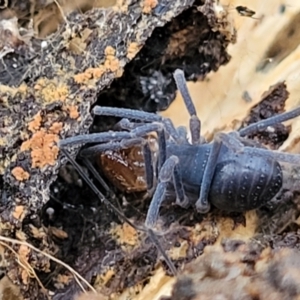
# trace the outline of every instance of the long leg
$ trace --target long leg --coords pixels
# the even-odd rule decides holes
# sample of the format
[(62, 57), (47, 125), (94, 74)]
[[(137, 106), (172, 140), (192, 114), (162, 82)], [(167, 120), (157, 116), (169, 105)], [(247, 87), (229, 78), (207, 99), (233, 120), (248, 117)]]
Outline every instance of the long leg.
[(165, 197), (165, 195), (168, 185), (168, 184), (172, 179), (175, 188), (176, 196), (176, 202), (183, 207), (186, 207), (189, 203), (189, 202), (185, 194), (181, 177), (181, 173), (179, 167), (179, 160), (177, 156), (170, 156), (165, 162), (162, 167), (159, 173), (159, 182), (157, 186), (149, 208), (146, 219), (145, 224), (146, 227), (152, 229), (154, 228), (158, 218), (159, 213), (159, 209)]
[(268, 126), (272, 126), (279, 123), (292, 119), (300, 115), (300, 107), (299, 107), (290, 111), (283, 113), (261, 121), (251, 124), (246, 127), (239, 130), (240, 137), (241, 136), (246, 136), (250, 134), (254, 133), (260, 130), (267, 128)]
[(121, 209), (121, 207), (119, 202), (115, 194), (111, 188), (107, 185), (105, 181), (96, 169), (90, 160), (84, 157), (81, 157), (83, 163), (93, 175), (100, 184), (103, 187), (106, 192), (106, 197), (109, 197), (118, 207), (120, 211)]
[(83, 171), (76, 161), (71, 157), (67, 150), (63, 149), (61, 149), (64, 154), (72, 165), (73, 165), (76, 170), (89, 186), (97, 196), (101, 202), (104, 202), (106, 206), (112, 209), (116, 214), (119, 218), (127, 222), (129, 225), (138, 230), (145, 231), (144, 229), (137, 226), (132, 223), (121, 211), (108, 200), (106, 198), (99, 190), (94, 184)]
[(234, 133), (227, 134), (223, 133), (219, 133), (219, 136), (225, 146), (235, 152), (241, 152), (245, 151), (245, 149), (255, 155), (264, 157), (269, 158), (273, 158), (279, 161), (294, 164), (300, 165), (300, 155), (298, 154), (293, 154), (285, 153), (277, 151), (272, 151), (267, 149), (255, 147), (249, 147), (242, 145), (247, 141), (239, 136), (238, 133)]
[(151, 229), (141, 227), (137, 226), (130, 221), (121, 211), (108, 200), (105, 197), (83, 171), (77, 163), (70, 155), (65, 149), (61, 149), (64, 154), (77, 171), (93, 191), (97, 196), (101, 202), (105, 202), (104, 203), (107, 207), (111, 208), (114, 213), (122, 220), (129, 224), (129, 225), (137, 230), (144, 232), (149, 235), (149, 236), (151, 240), (155, 245), (158, 249), (158, 250), (164, 258), (167, 264), (174, 276), (178, 275), (177, 274), (176, 268), (171, 260), (163, 249), (157, 237)]
[(119, 141), (133, 138), (142, 137), (153, 131), (157, 132), (163, 129), (163, 124), (159, 123), (154, 123), (152, 124), (145, 124), (136, 128), (129, 132), (124, 132), (112, 131), (99, 133), (95, 133), (83, 135), (80, 135), (72, 137), (59, 141), (59, 147), (63, 148), (80, 144), (84, 144), (91, 143), (89, 144), (98, 143), (105, 143), (115, 141)]
[(191, 135), (192, 140), (192, 144), (199, 144), (201, 141), (201, 122), (197, 115), (196, 109), (194, 105), (187, 87), (186, 82), (183, 71), (179, 69), (177, 69), (174, 73), (174, 79), (176, 83), (177, 87), (180, 92), (185, 103), (185, 105), (187, 109), (190, 116), (190, 124), (189, 124)]
[(242, 153), (246, 149), (253, 154), (259, 156), (270, 158), (270, 157), (282, 162), (286, 162), (300, 165), (300, 155), (290, 154), (267, 150), (267, 149), (260, 148), (244, 147), (243, 143), (236, 136), (232, 134), (218, 133), (215, 137), (209, 157), (204, 171), (200, 192), (200, 196), (196, 203), (196, 209), (201, 213), (205, 213), (209, 210), (210, 206), (208, 199), (209, 193), (219, 154), (222, 145), (226, 146), (229, 149), (237, 153)]
[(222, 145), (222, 141), (218, 137), (218, 135), (215, 135), (215, 138), (213, 142), (211, 151), (208, 158), (207, 163), (205, 167), (202, 180), (199, 197), (195, 205), (198, 212), (202, 213), (206, 213), (209, 211), (210, 207), (210, 203), (208, 202), (208, 198), (211, 185), (213, 177), (217, 163), (220, 150)]
[(93, 114), (99, 116), (111, 116), (140, 121), (145, 122), (155, 122), (162, 123), (164, 126), (167, 133), (176, 141), (180, 141), (180, 137), (177, 132), (171, 120), (167, 118), (164, 118), (156, 114), (147, 112), (130, 109), (120, 108), (111, 107), (95, 106), (93, 110)]
[(97, 171), (93, 165), (90, 160), (84, 157), (81, 157), (82, 160), (85, 166), (90, 170), (93, 175), (98, 181), (105, 190), (107, 194), (114, 198), (115, 198), (115, 194), (113, 192), (109, 187), (104, 180)]
[(198, 212), (205, 213), (209, 211), (210, 207), (208, 200), (209, 193), (212, 181), (217, 163), (220, 151), (222, 144), (223, 144), (228, 148), (236, 152), (242, 152), (244, 148), (242, 142), (237, 139), (235, 139), (232, 135), (223, 133), (219, 133), (215, 135), (214, 140), (212, 144), (212, 148), (205, 168), (202, 180), (199, 197), (195, 205)]

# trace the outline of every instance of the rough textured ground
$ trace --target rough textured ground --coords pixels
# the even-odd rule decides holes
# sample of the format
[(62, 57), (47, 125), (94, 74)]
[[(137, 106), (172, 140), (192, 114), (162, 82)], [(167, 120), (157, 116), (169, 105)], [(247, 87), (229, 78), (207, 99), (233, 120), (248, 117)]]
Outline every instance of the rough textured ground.
[[(106, 293), (118, 292), (143, 280), (157, 264), (157, 250), (143, 238), (129, 258), (126, 248), (120, 247), (127, 234), (138, 235), (124, 225), (117, 225), (118, 221), (95, 197), (72, 170), (60, 168), (63, 162), (57, 146), (58, 139), (87, 132), (91, 124), (90, 108), (96, 102), (108, 105), (135, 107), (153, 111), (166, 108), (175, 97), (175, 87), (171, 73), (180, 66), (184, 69), (188, 78), (192, 80), (201, 79), (210, 71), (216, 71), (220, 65), (228, 62), (230, 58), (226, 51), (227, 44), (235, 41), (235, 32), (226, 14), (216, 15), (211, 1), (204, 4), (200, 1), (123, 1), (98, 3), (93, 10), (82, 1), (76, 5), (66, 2), (24, 2), (22, 6), (17, 2), (5, 3), (1, 11), (0, 36), (0, 83), (0, 153), (1, 231), (4, 259), (3, 272), (8, 278), (19, 285), (25, 298), (42, 299), (50, 296), (56, 299), (70, 299), (81, 290), (70, 273), (41, 253), (31, 250), (31, 245), (46, 253), (52, 254), (74, 267), (90, 282), (107, 282)], [(107, 125), (97, 119), (92, 130), (105, 129)], [(30, 244), (11, 244), (4, 238), (13, 238)], [(52, 187), (50, 203), (50, 187), (60, 171), (60, 178)], [(116, 265), (111, 272), (110, 268), (113, 261)], [(105, 89), (116, 78), (110, 89)], [(159, 83), (151, 87), (153, 80)], [(106, 9), (100, 7), (115, 5)], [(140, 239), (133, 238), (133, 244)], [(133, 269), (129, 275), (126, 270)], [(125, 271), (127, 280), (123, 281)], [(73, 149), (73, 154), (79, 149)]]
[[(160, 243), (179, 271), (178, 277), (172, 277), (162, 257), (146, 235), (121, 222), (99, 201), (70, 165), (65, 163), (56, 144), (58, 139), (82, 133), (107, 129), (116, 121), (112, 118), (96, 118), (93, 123), (89, 112), (92, 105), (97, 104), (136, 108), (153, 111), (168, 109), (161, 114), (172, 118), (176, 126), (189, 124), (180, 96), (172, 103), (176, 93), (172, 73), (178, 66), (184, 70), (188, 80), (201, 80), (188, 85), (202, 122), (202, 132), (209, 141), (218, 130), (228, 131), (290, 109), (299, 105), (300, 80), (299, 71), (299, 4), (289, 1), (222, 1), (224, 8), (199, 1), (96, 1), (97, 8), (93, 10), (84, 0), (74, 4), (67, 1), (55, 2), (12, 1), (0, 11), (1, 18), (17, 17), (18, 19), (0, 23), (0, 122), (1, 266), (4, 276), (0, 284), (3, 299), (22, 299), (21, 293), (27, 299), (72, 299), (83, 290), (69, 270), (45, 256), (50, 253), (75, 269), (93, 285), (98, 294), (80, 295), (81, 299), (194, 299), (299, 299), (299, 276), (296, 263), (299, 259), (299, 166), (284, 165), (284, 187), (279, 196), (266, 207), (243, 214), (229, 214), (214, 209), (206, 215), (199, 215), (192, 208), (187, 210), (171, 205), (162, 208), (159, 225), (161, 230)], [(270, 148), (299, 154), (299, 118), (250, 137)], [(125, 196), (118, 192), (117, 196), (123, 212), (137, 225), (143, 224), (150, 200), (141, 201), (142, 195)], [(256, 12), (252, 18), (244, 17), (235, 10), (236, 5), (245, 5)], [(17, 244), (3, 238), (7, 237), (30, 244)], [(114, 5), (114, 9), (102, 9), (98, 7)], [(78, 149), (70, 149), (74, 157)], [(45, 253), (33, 250), (33, 245)]]

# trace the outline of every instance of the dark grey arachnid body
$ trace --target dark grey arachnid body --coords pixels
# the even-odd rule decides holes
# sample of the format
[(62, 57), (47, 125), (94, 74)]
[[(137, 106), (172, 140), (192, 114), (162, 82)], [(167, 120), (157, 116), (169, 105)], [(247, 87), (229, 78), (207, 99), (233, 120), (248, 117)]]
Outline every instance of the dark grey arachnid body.
[[(255, 209), (267, 203), (278, 193), (282, 186), (282, 172), (279, 161), (295, 163), (300, 161), (297, 155), (268, 150), (244, 137), (250, 134), (294, 117), (300, 115), (300, 108), (250, 125), (237, 132), (226, 133), (217, 133), (212, 142), (208, 143), (200, 136), (201, 124), (187, 88), (183, 72), (178, 69), (174, 75), (177, 86), (183, 97), (190, 116), (191, 143), (187, 138), (186, 128), (175, 128), (171, 121), (153, 113), (127, 109), (96, 106), (93, 111), (94, 115), (113, 116), (123, 118), (118, 124), (118, 130), (72, 137), (59, 142), (61, 148), (78, 144), (88, 144), (89, 146), (80, 151), (80, 156), (86, 160), (90, 157), (95, 157), (103, 172), (116, 187), (128, 193), (153, 190), (154, 194), (147, 217), (148, 225), (154, 226), (158, 216), (158, 211), (165, 197), (170, 191), (175, 193), (177, 204), (183, 207), (194, 205), (199, 212), (206, 213), (212, 204), (221, 210), (239, 212)], [(149, 137), (152, 132), (156, 133), (156, 147)], [(93, 174), (98, 173), (93, 168)]]
[[(184, 75), (181, 70), (175, 70), (174, 77), (178, 89), (181, 93), (190, 117), (190, 126), (191, 142), (187, 137), (187, 129), (182, 127), (175, 128), (171, 120), (152, 113), (129, 109), (97, 106), (93, 109), (94, 115), (119, 117), (118, 130), (75, 136), (59, 141), (61, 149), (99, 198), (121, 218), (132, 226), (147, 233), (163, 255), (172, 272), (176, 274), (176, 269), (161, 247), (154, 230), (159, 214), (159, 209), (170, 191), (175, 194), (176, 204), (186, 208), (193, 204), (198, 212), (205, 213), (209, 211), (211, 204), (222, 210), (241, 212), (258, 208), (267, 203), (279, 192), (283, 184), (283, 176), (280, 162), (300, 165), (300, 155), (279, 152), (266, 149), (257, 143), (245, 137), (249, 135), (300, 115), (300, 107), (293, 110), (250, 125), (236, 132), (215, 134), (213, 141), (208, 144), (200, 134), (201, 130), (201, 123), (187, 88)], [(66, 148), (77, 145), (89, 145), (78, 152), (84, 163), (110, 195), (110, 189), (94, 167), (89, 158), (94, 157), (109, 180), (118, 188), (128, 193), (133, 192), (147, 192), (152, 198), (145, 222), (144, 227), (138, 227), (134, 224), (100, 192), (86, 174), (70, 156)], [(149, 137), (155, 133), (155, 138)]]
[[(269, 202), (279, 191), (282, 185), (282, 171), (280, 165), (275, 159), (258, 156), (252, 153), (251, 149), (245, 148), (243, 153), (234, 153), (225, 146), (221, 146), (220, 152), (216, 164), (214, 175), (212, 180), (208, 197), (209, 202), (221, 210), (228, 211), (242, 212), (255, 209)], [(196, 196), (200, 194), (200, 189), (199, 182), (203, 182), (203, 176), (212, 146), (212, 144), (205, 144), (196, 146), (190, 145), (179, 145), (169, 144), (167, 148), (168, 150), (168, 156), (175, 155), (179, 158), (179, 162), (182, 172), (182, 181), (184, 182), (186, 190), (191, 192), (190, 197)]]

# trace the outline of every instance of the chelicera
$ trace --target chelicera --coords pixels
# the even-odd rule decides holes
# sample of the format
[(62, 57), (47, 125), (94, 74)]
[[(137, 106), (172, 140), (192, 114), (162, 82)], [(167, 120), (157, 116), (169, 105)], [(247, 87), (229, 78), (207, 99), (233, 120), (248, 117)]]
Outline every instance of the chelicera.
[(93, 115), (112, 116), (122, 118), (118, 125), (118, 130), (75, 136), (60, 141), (60, 147), (79, 172), (97, 195), (124, 220), (136, 228), (134, 224), (100, 192), (67, 152), (65, 148), (77, 145), (87, 145), (79, 153), (87, 166), (104, 187), (109, 190), (105, 182), (88, 159), (95, 156), (99, 164), (107, 178), (111, 180), (116, 187), (128, 193), (133, 192), (147, 192), (152, 198), (145, 222), (145, 227), (139, 229), (147, 232), (162, 253), (173, 273), (177, 272), (171, 261), (160, 247), (154, 231), (159, 214), (159, 210), (164, 201), (166, 194), (172, 192), (175, 196), (176, 204), (185, 208), (193, 204), (199, 213), (205, 213), (209, 211), (211, 204), (222, 210), (237, 212), (242, 212), (258, 208), (272, 200), (282, 188), (283, 176), (279, 162), (300, 163), (300, 156), (266, 149), (245, 137), (248, 135), (300, 115), (300, 107), (293, 110), (250, 125), (236, 132), (224, 133), (217, 133), (212, 142), (208, 143), (200, 136), (201, 126), (200, 121), (186, 85), (184, 74), (181, 70), (175, 70), (174, 77), (178, 89), (181, 93), (190, 116), (190, 128), (191, 143), (187, 137), (187, 130), (181, 127), (176, 129), (170, 120), (153, 113), (128, 109), (96, 106), (93, 110)]

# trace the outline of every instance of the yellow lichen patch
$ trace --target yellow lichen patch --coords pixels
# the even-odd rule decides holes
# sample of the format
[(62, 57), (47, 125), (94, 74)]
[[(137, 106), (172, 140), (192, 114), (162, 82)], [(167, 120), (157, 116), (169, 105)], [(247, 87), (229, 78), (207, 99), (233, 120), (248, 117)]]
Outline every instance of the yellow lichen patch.
[(42, 168), (48, 165), (54, 165), (58, 156), (59, 148), (55, 145), (59, 139), (57, 135), (51, 133), (47, 133), (45, 129), (41, 129), (39, 132), (34, 133), (30, 140), (24, 142), (21, 146), (21, 151), (31, 150), (32, 168)]
[(77, 36), (73, 38), (68, 42), (67, 47), (69, 50), (77, 54), (79, 54), (83, 53), (86, 48), (87, 44), (86, 41), (92, 32), (93, 31), (88, 28), (86, 28), (80, 32), (80, 36)]
[(143, 4), (142, 2), (143, 9), (143, 13), (149, 14), (152, 10), (154, 8), (157, 6), (158, 2), (157, 0), (144, 0)]
[[(16, 94), (20, 94), (25, 97), (28, 90), (28, 86), (24, 83), (23, 83), (18, 87), (11, 87), (7, 85), (1, 85), (0, 83), (0, 90), (1, 94), (8, 94), (14, 97)], [(2, 98), (3, 104), (5, 99), (6, 98)]]
[(108, 269), (106, 273), (102, 274), (101, 274), (99, 279), (102, 284), (102, 285), (106, 285), (111, 279), (115, 274), (115, 271), (112, 269)]
[(122, 245), (127, 245), (125, 244), (132, 246), (136, 246), (138, 241), (138, 234), (136, 230), (132, 227), (126, 223), (123, 224), (114, 226), (111, 230), (111, 234), (114, 236), (116, 236), (117, 242)]
[(28, 89), (28, 86), (24, 83), (22, 83), (18, 88), (18, 92), (22, 94), (26, 94)]
[(19, 167), (15, 167), (12, 171), (12, 175), (19, 181), (21, 181), (28, 180), (30, 176), (28, 172), (23, 169), (24, 168), (17, 166)]
[(196, 226), (192, 228), (191, 227), (190, 236), (190, 240), (194, 243), (192, 244), (196, 245), (202, 241), (204, 240), (208, 240), (215, 239), (219, 236), (219, 232), (215, 224), (215, 223), (208, 219), (208, 220), (201, 222), (203, 223), (196, 224)]
[(137, 44), (139, 43), (134, 42), (131, 42), (128, 47), (127, 52), (127, 58), (130, 59), (130, 60), (134, 58), (140, 49), (141, 47)]
[(74, 277), (70, 274), (71, 275), (62, 274), (58, 274), (57, 278), (56, 279), (59, 284), (63, 286), (64, 286), (70, 283), (70, 282), (73, 278)]
[(27, 241), (25, 240), (29, 237), (21, 230), (17, 230), (15, 234), (16, 239), (20, 240), (21, 241)]
[(18, 205), (17, 207), (16, 205), (14, 212), (13, 210), (13, 214), (12, 214), (14, 218), (18, 220), (22, 220), (25, 215), (25, 210), (24, 206), (20, 205)]
[(26, 261), (28, 260), (29, 252), (30, 254), (30, 249), (25, 245), (20, 245), (20, 247), (18, 253), (21, 260)]
[(219, 237), (217, 241), (217, 244), (221, 243), (224, 238), (227, 238), (243, 240), (247, 241), (253, 237), (256, 231), (258, 224), (258, 219), (256, 211), (252, 210), (254, 211), (250, 211), (246, 212), (245, 216), (245, 220), (246, 226), (242, 225), (243, 224), (237, 225), (235, 225), (233, 219), (229, 217), (227, 218), (219, 218), (217, 223), (217, 227), (219, 232)]
[(34, 132), (40, 129), (41, 125), (42, 119), (40, 112), (38, 112), (33, 118), (33, 119), (28, 125), (28, 129), (32, 132)]
[[(172, 286), (174, 285), (176, 278), (177, 277), (170, 277), (166, 275), (164, 270), (160, 267), (152, 277), (151, 275), (150, 281), (144, 288), (140, 294), (136, 297), (130, 299), (141, 300), (146, 300), (161, 299), (163, 295), (164, 297), (172, 295), (171, 294)], [(125, 297), (123, 298), (123, 294), (120, 298), (120, 299), (125, 299)], [(124, 295), (127, 292), (125, 291)]]
[(101, 76), (105, 73), (105, 69), (104, 66), (101, 65), (97, 68), (91, 68), (87, 69), (87, 72), (91, 74), (92, 76), (92, 78), (99, 79), (100, 79)]
[(186, 258), (188, 249), (189, 249), (189, 246), (187, 241), (179, 241), (180, 243), (180, 247), (174, 247), (170, 249), (167, 253), (170, 258), (176, 260), (184, 258)]
[(47, 238), (47, 234), (45, 232), (43, 228), (38, 228), (34, 226), (31, 224), (29, 225), (30, 231), (32, 235), (35, 239), (40, 239), (40, 240), (44, 238)]
[(124, 13), (128, 12), (128, 5), (127, 1), (123, 0), (116, 0), (115, 6), (112, 7), (113, 10), (116, 10)]
[(69, 89), (68, 86), (63, 83), (60, 83), (53, 80), (49, 80), (41, 78), (42, 79), (39, 79), (34, 87), (34, 88), (38, 94), (45, 102), (49, 103), (60, 100), (65, 101), (69, 93)]

